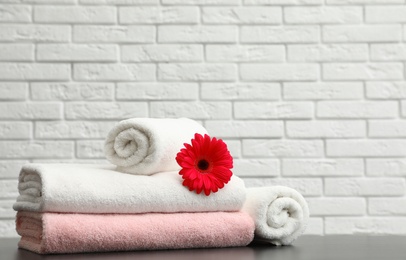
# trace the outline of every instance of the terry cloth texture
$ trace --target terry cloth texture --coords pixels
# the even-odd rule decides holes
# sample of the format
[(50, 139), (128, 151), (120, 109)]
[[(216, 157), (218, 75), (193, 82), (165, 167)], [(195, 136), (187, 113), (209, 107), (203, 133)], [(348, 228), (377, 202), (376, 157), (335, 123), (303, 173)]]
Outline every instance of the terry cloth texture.
[(158, 172), (179, 170), (180, 168), (175, 159), (177, 154), (183, 146), (184, 143), (189, 143), (196, 132), (203, 135), (208, 133), (205, 128), (195, 121), (187, 118), (173, 119), (141, 118), (134, 118), (119, 122), (109, 133), (105, 141), (105, 155), (110, 162), (118, 166), (117, 170), (128, 173), (140, 175), (150, 175)]
[(105, 166), (74, 164), (26, 164), (20, 172), (18, 188), (20, 194), (12, 208), (17, 211), (58, 212), (91, 213), (139, 213), (162, 212), (201, 212), (224, 211), (239, 211), (244, 203), (246, 196), (246, 189), (243, 181), (234, 175), (226, 186), (217, 192), (207, 196), (190, 191), (182, 185), (182, 177), (176, 172), (163, 172), (148, 176), (127, 174), (115, 171), (112, 165)]
[(18, 212), (16, 219), (17, 232), (22, 236), (18, 246), (40, 254), (113, 251), (146, 250), (192, 248), (201, 248), (247, 246), (251, 242), (254, 236), (254, 222), (248, 214), (241, 212), (179, 213), (158, 213), (125, 215), (127, 214), (68, 214), (50, 213)]
[(255, 223), (255, 239), (259, 241), (271, 243), (277, 245), (289, 245), (299, 236), (304, 232), (308, 223), (309, 213), (308, 205), (302, 195), (295, 190), (288, 187), (280, 186), (271, 186), (269, 187), (247, 188), (247, 199), (242, 210), (251, 215)]

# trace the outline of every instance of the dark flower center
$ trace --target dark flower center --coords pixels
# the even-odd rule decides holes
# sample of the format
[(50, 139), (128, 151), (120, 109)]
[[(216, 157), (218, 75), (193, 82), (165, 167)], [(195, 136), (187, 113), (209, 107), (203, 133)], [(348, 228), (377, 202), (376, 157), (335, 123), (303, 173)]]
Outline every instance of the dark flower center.
[(203, 159), (202, 159), (198, 161), (197, 166), (200, 170), (204, 170), (203, 171), (208, 169), (209, 167), (209, 162), (207, 160)]

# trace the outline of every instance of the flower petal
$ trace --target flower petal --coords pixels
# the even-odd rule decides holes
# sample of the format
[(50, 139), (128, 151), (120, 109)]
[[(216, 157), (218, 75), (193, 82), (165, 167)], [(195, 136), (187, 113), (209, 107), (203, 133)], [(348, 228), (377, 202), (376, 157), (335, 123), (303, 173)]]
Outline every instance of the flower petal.
[[(233, 168), (233, 159), (223, 140), (214, 137), (212, 138), (206, 134), (203, 136), (196, 133), (190, 144), (185, 143), (184, 146), (176, 156), (176, 161), (182, 168), (179, 172), (184, 180), (183, 185), (189, 188), (190, 191), (196, 191), (197, 195), (204, 191), (205, 196), (209, 196), (211, 192), (216, 192), (223, 187), (231, 179), (232, 173), (231, 168)], [(200, 165), (203, 160), (207, 161), (208, 167)]]

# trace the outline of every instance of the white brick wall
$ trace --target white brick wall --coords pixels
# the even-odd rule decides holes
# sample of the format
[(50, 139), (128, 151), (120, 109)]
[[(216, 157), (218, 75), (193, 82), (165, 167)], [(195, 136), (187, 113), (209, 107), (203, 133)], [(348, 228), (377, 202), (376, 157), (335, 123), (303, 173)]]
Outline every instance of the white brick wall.
[(406, 14), (406, 0), (38, 0), (8, 1), (0, 3), (0, 236), (15, 236), (12, 204), (17, 194), (17, 179), (20, 166), (28, 162), (104, 162), (103, 140), (110, 128), (119, 120), (131, 117), (189, 117), (199, 121), (214, 135), (225, 140), (234, 158), (234, 173), (242, 177), (249, 187), (268, 185), (286, 185), (296, 189), (308, 199), (312, 214), (308, 234), (406, 234)]

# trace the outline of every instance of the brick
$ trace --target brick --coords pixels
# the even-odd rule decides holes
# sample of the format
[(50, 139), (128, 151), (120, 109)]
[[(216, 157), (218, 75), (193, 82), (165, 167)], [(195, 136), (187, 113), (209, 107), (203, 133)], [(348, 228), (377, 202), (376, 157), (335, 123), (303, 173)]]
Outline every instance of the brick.
[(304, 45), (300, 44), (298, 45), (288, 45), (288, 61), (311, 62), (318, 62), (341, 61), (368, 61), (368, 45), (364, 44), (308, 44)]
[(70, 66), (67, 64), (36, 63), (0, 63), (0, 77), (3, 80), (70, 80)]
[(31, 6), (25, 5), (11, 5), (2, 4), (0, 7), (0, 14), (1, 12), (0, 21), (3, 22), (31, 22)]
[(9, 159), (14, 158), (19, 159), (30, 158), (28, 159), (37, 158), (72, 158), (73, 156), (74, 146), (73, 142), (69, 141), (0, 141), (0, 158)]
[(323, 142), (319, 140), (280, 140), (258, 139), (247, 139), (243, 141), (243, 155), (250, 157), (280, 157), (284, 158), (291, 157), (319, 157), (324, 155), (324, 149)]
[(282, 176), (296, 176), (300, 177), (323, 176), (359, 176), (363, 175), (364, 171), (364, 163), (362, 159), (329, 159), (320, 158), (316, 159), (284, 159), (282, 163)]
[(143, 6), (141, 7), (120, 7), (119, 12), (119, 22), (123, 24), (177, 24), (193, 24), (199, 22), (199, 7), (182, 7), (150, 6)]
[(186, 117), (194, 119), (231, 119), (232, 113), (231, 104), (228, 102), (178, 102), (175, 101), (171, 102), (150, 102), (150, 116), (153, 117), (163, 118)]
[(406, 160), (401, 158), (389, 158), (385, 159), (366, 159), (367, 175), (370, 176), (406, 176)]
[(143, 5), (158, 4), (159, 2), (159, 0), (80, 0), (78, 1), (82, 4), (99, 5), (133, 5), (131, 4), (138, 5)]
[(104, 151), (104, 141), (102, 140), (103, 141), (97, 140), (99, 141), (94, 140), (96, 141), (77, 141), (76, 144), (77, 149), (76, 150), (76, 154), (78, 158), (105, 158)]
[(210, 100), (278, 100), (281, 95), (281, 88), (279, 83), (201, 83), (201, 99)]
[(366, 5), (371, 4), (375, 5), (376, 4), (395, 4), (404, 3), (404, 1), (402, 0), (327, 0), (327, 4), (361, 4)]
[(7, 220), (1, 219), (0, 222), (0, 237), (5, 238), (17, 238), (21, 237), (17, 234), (15, 224), (15, 218), (11, 219), (5, 219)]
[(197, 45), (186, 45), (164, 44), (158, 45), (125, 45), (121, 47), (121, 60), (125, 62), (175, 62), (198, 61), (203, 61), (203, 46)]
[(159, 82), (151, 83), (130, 83), (118, 83), (116, 90), (116, 99), (119, 100), (198, 100), (198, 83), (157, 83)]
[(320, 100), (359, 99), (363, 99), (364, 94), (363, 85), (361, 82), (287, 82), (283, 84), (283, 96), (285, 100)]
[(398, 106), (397, 102), (389, 101), (373, 102), (375, 101), (365, 101), (361, 102), (353, 101), (322, 101), (317, 104), (317, 116), (321, 118), (352, 118), (356, 119), (365, 118), (395, 118), (398, 114)]
[(319, 6), (315, 7), (288, 7), (284, 9), (284, 18), (287, 24), (332, 24), (341, 23), (345, 24), (356, 23), (361, 23), (363, 20), (363, 12), (362, 7), (346, 7)]
[(155, 65), (151, 64), (121, 64), (117, 63), (105, 64), (79, 63), (81, 64), (74, 64), (74, 79), (78, 80), (89, 81), (98, 81), (102, 80), (111, 81), (126, 81), (130, 80), (139, 81), (144, 81), (155, 80)]
[(39, 83), (31, 83), (31, 98), (34, 100), (62, 100), (66, 101), (77, 100), (112, 100), (114, 96), (114, 85), (111, 83), (72, 83), (44, 82)]
[(369, 122), (369, 136), (372, 137), (387, 137), (391, 138), (402, 137), (406, 137), (406, 122), (404, 121), (378, 121), (374, 120)]
[(82, 159), (72, 158), (74, 159), (33, 159), (32, 162), (35, 163), (50, 163), (55, 164), (55, 163), (74, 164), (91, 164), (106, 165), (110, 164), (111, 166), (111, 163), (106, 159)]
[(249, 5), (316, 5), (323, 4), (323, 0), (244, 0), (244, 4)]
[(164, 4), (173, 5), (238, 5), (240, 2), (240, 0), (162, 0), (163, 5)]
[(235, 118), (240, 119), (303, 119), (312, 118), (314, 112), (313, 103), (309, 102), (281, 102), (270, 102), (259, 101), (255, 102), (234, 102), (234, 114)]
[(389, 216), (400, 215), (406, 215), (406, 199), (404, 198), (370, 198), (369, 201), (368, 206), (368, 210), (369, 214), (373, 215), (386, 216), (391, 215)]
[(313, 80), (317, 80), (319, 77), (319, 66), (316, 64), (311, 63), (307, 64), (240, 64), (240, 75), (242, 80), (249, 81), (290, 81)]
[(367, 63), (360, 64), (340, 63), (331, 63), (327, 64), (323, 64), (323, 79), (330, 80), (378, 80), (403, 79), (403, 74), (404, 68), (401, 63)]
[(0, 139), (30, 139), (32, 130), (31, 123), (27, 122), (8, 122), (0, 121)]
[(90, 25), (76, 25), (73, 29), (73, 38), (74, 42), (83, 42), (106, 43), (150, 43), (155, 40), (155, 30), (153, 26), (112, 26)]
[(319, 28), (315, 26), (256, 26), (241, 26), (240, 39), (242, 43), (314, 43), (319, 42), (320, 36)]
[(8, 178), (17, 179), (18, 177), (22, 166), (30, 162), (26, 160), (0, 160), (0, 179), (4, 179)]
[(60, 103), (48, 102), (50, 103), (42, 102), (29, 103), (23, 102), (2, 102), (0, 105), (0, 119), (9, 119), (13, 120), (20, 119), (60, 119), (62, 112), (62, 106)]
[(389, 82), (367, 82), (366, 85), (366, 90), (367, 96), (368, 98), (379, 99), (402, 99), (406, 98), (406, 83), (402, 81), (391, 81)]
[(406, 141), (402, 139), (398, 140), (394, 139), (386, 140), (368, 140), (327, 140), (327, 156), (346, 157), (377, 157), (406, 156)]
[(322, 187), (322, 180), (318, 178), (268, 178), (262, 177), (260, 178), (243, 178), (244, 181), (247, 188), (254, 187), (278, 186), (284, 186), (289, 187), (296, 190), (304, 196), (321, 196), (323, 188)]
[(388, 81), (384, 82), (367, 82), (366, 84), (367, 96), (368, 98), (381, 99), (401, 99), (406, 98), (406, 83), (402, 81)]
[[(0, 44), (0, 60), (3, 61), (33, 61), (34, 59), (34, 44), (16, 44), (12, 43), (14, 44)], [(0, 8), (0, 13), (1, 11), (1, 6)]]
[(330, 196), (401, 196), (405, 194), (406, 183), (404, 178), (373, 178), (369, 179), (361, 178), (326, 178), (324, 183), (325, 187), (325, 195)]
[(403, 99), (401, 102), (401, 113), (403, 117), (406, 116), (406, 103)]
[(210, 24), (282, 24), (282, 9), (279, 7), (251, 7), (245, 6), (243, 7), (204, 7), (202, 10), (202, 19), (203, 23)]
[(312, 217), (308, 219), (308, 224), (305, 231), (304, 231), (303, 235), (324, 235), (324, 223), (323, 218), (316, 218)]
[(396, 42), (400, 41), (402, 32), (399, 25), (335, 25), (329, 25), (323, 27), (323, 40), (326, 42)]
[(17, 24), (2, 24), (0, 27), (0, 41), (10, 42), (19, 41), (44, 42), (69, 42), (70, 40), (71, 31), (70, 26), (62, 25), (49, 25)]
[(406, 44), (400, 44), (396, 43), (398, 44), (372, 44), (371, 47), (371, 60), (384, 61), (402, 61), (406, 60)]
[(280, 167), (279, 160), (271, 159), (238, 159), (233, 161), (234, 167), (232, 170), (234, 174), (240, 177), (265, 177), (276, 176), (280, 175)]
[(13, 209), (12, 207), (15, 201), (16, 200), (0, 200), (0, 219), (9, 218), (15, 218), (16, 213)]
[(406, 7), (404, 6), (367, 6), (369, 7), (365, 7), (365, 21), (369, 23), (405, 23), (406, 21), (406, 15), (405, 17)]
[(242, 157), (241, 154), (241, 144), (240, 140), (223, 140), (227, 145), (227, 147), (234, 160), (239, 159)]
[(352, 216), (365, 215), (366, 211), (366, 203), (364, 198), (307, 198), (306, 200), (309, 206), (309, 211), (311, 212), (311, 216), (335, 216), (333, 215)]
[(366, 121), (344, 120), (337, 121), (335, 120), (325, 120), (321, 121), (286, 121), (286, 128), (287, 136), (293, 138), (347, 138), (366, 137)]
[[(33, 4), (50, 4), (63, 5), (76, 4), (76, 0), (18, 0), (21, 2)], [(16, 1), (14, 0), (7, 0), (9, 1)], [(2, 0), (5, 1), (7, 1), (6, 0)]]
[(0, 82), (0, 100), (25, 100), (27, 96), (28, 90), (28, 84), (24, 82)]
[(89, 7), (85, 6), (34, 6), (34, 21), (42, 23), (68, 23), (72, 24), (79, 23), (81, 24), (86, 23), (90, 23), (95, 24), (99, 23), (104, 24), (109, 24), (116, 23), (116, 9), (112, 7), (106, 6), (93, 6)]
[(283, 137), (284, 133), (283, 121), (231, 121), (217, 121), (206, 121), (205, 126), (210, 134), (220, 138), (238, 138), (261, 137)]
[(118, 50), (115, 45), (88, 44), (38, 44), (37, 47), (37, 60), (42, 61), (82, 61), (86, 62), (91, 61), (118, 61)]
[(404, 37), (403, 35), (403, 40), (406, 40), (406, 28), (404, 25), (403, 27), (403, 33)]
[(148, 108), (147, 103), (143, 102), (113, 102), (115, 103), (107, 102), (90, 102), (86, 103), (80, 102), (70, 102), (65, 104), (65, 117), (68, 119), (125, 119), (135, 117), (148, 117)]
[(101, 139), (106, 137), (108, 133), (113, 127), (117, 122), (101, 121), (50, 121), (44, 121), (42, 122), (35, 122), (35, 138), (40, 139)]
[(18, 195), (18, 181), (16, 180), (0, 180), (0, 197), (3, 199), (13, 199), (17, 197)]
[(189, 25), (182, 26), (174, 25), (164, 25), (158, 27), (158, 42), (168, 43), (172, 42), (179, 43), (229, 43), (227, 42), (235, 43), (237, 40), (238, 29), (236, 26), (202, 25), (195, 26)]
[(235, 64), (200, 64), (178, 63), (173, 63), (169, 64), (158, 64), (158, 77), (160, 80), (171, 81), (234, 81), (237, 76), (237, 68)]
[(354, 234), (361, 235), (359, 234), (388, 235), (406, 235), (406, 217), (379, 217), (371, 218), (373, 217), (366, 218), (362, 217), (358, 218), (354, 217), (345, 217), (341, 218), (335, 217), (329, 217), (325, 219), (325, 235), (344, 234)]
[(226, 62), (281, 62), (285, 60), (285, 48), (281, 45), (207, 45), (206, 50), (206, 57), (207, 61)]

